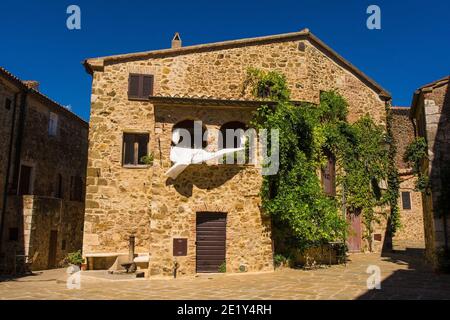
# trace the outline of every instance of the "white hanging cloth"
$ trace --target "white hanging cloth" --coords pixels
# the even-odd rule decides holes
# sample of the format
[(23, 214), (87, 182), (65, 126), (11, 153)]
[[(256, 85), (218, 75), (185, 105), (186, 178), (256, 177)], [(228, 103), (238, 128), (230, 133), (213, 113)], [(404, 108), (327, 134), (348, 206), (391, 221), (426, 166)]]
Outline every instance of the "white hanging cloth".
[(197, 164), (202, 163), (209, 160), (217, 159), (224, 155), (244, 150), (244, 147), (238, 148), (228, 148), (219, 150), (215, 152), (209, 152), (202, 149), (196, 149), (176, 147), (171, 147), (170, 159), (174, 164), (164, 175), (168, 176), (174, 180), (189, 164)]

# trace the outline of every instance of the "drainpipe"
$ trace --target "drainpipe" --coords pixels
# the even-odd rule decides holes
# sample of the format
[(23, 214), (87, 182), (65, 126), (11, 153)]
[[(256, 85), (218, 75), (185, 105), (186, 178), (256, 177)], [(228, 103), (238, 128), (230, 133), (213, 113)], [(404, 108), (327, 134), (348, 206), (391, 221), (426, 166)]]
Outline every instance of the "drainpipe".
[[(13, 111), (9, 143), (8, 154), (5, 179), (4, 184), (3, 196), (2, 194), (3, 199), (1, 211), (0, 226), (0, 254), (2, 253), (3, 247), (3, 232), (5, 223), (4, 220), (5, 220), (7, 203), (8, 187), (10, 176), (13, 147), (14, 133), (16, 119), (17, 103), (18, 97), (20, 93), (15, 93), (14, 97), (13, 106)], [(22, 101), (24, 98), (22, 96)]]

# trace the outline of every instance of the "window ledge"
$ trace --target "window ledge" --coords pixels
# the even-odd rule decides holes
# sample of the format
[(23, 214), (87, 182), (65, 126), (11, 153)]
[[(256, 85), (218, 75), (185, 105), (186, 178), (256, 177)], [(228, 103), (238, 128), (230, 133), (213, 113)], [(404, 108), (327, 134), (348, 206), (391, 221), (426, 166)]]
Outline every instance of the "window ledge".
[(152, 165), (124, 165), (121, 167), (128, 169), (147, 169), (152, 167)]
[(145, 97), (139, 98), (141, 97), (132, 97), (128, 96), (128, 100), (131, 101), (138, 101), (149, 102), (150, 99), (148, 98), (143, 98)]

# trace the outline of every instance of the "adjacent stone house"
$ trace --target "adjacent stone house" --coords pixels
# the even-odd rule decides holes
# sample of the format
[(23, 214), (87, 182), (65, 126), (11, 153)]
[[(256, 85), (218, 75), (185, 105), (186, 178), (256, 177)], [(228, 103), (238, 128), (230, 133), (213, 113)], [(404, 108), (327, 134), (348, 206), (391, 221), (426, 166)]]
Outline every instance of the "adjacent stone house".
[(0, 67), (0, 128), (1, 132), (0, 147), (0, 247), (0, 267), (2, 272), (10, 272), (24, 263), (27, 255), (29, 259), (34, 258), (32, 268), (36, 270), (56, 267), (66, 254), (81, 249), (83, 232), (85, 180), (87, 153), (88, 124), (66, 108), (55, 102), (40, 92), (36, 81), (23, 81), (4, 69)]
[[(321, 90), (335, 89), (346, 98), (350, 106), (350, 122), (368, 113), (379, 124), (384, 126), (386, 121), (386, 107), (390, 106), (390, 94), (305, 29), (299, 32), (255, 38), (183, 47), (178, 33), (172, 41), (172, 48), (152, 51), (88, 59), (84, 63), (86, 71), (93, 76), (87, 178), (87, 186), (83, 254), (90, 259), (90, 268), (108, 268), (118, 256), (128, 255), (129, 236), (135, 236), (135, 253), (143, 257), (149, 256), (148, 269), (150, 276), (171, 276), (175, 270), (180, 274), (193, 274), (197, 272), (217, 272), (225, 262), (227, 272), (258, 271), (272, 270), (273, 249), (270, 220), (261, 213), (259, 192), (262, 178), (258, 166), (205, 163), (190, 165), (174, 180), (165, 174), (172, 165), (170, 157), (175, 128), (191, 129), (193, 120), (201, 120), (205, 130), (248, 126), (253, 112), (262, 102), (253, 100), (252, 94), (242, 89), (248, 67), (279, 71), (286, 76), (294, 100), (318, 103)], [(366, 245), (361, 237), (362, 229), (360, 217), (350, 217), (354, 229), (351, 250), (362, 251)], [(384, 238), (385, 220), (378, 230), (374, 248), (380, 250)], [(208, 136), (206, 149), (215, 152), (219, 147), (215, 136)], [(153, 164), (140, 160), (147, 155), (153, 155)]]
[(415, 187), (417, 178), (413, 173), (411, 168), (403, 159), (406, 148), (414, 139), (414, 125), (409, 117), (410, 107), (393, 107), (392, 110), (393, 115), (392, 130), (397, 149), (396, 162), (400, 178), (400, 196), (398, 200), (398, 204), (400, 211), (400, 217), (401, 227), (396, 233), (393, 239), (393, 250), (421, 249), (425, 248), (423, 212), (422, 205), (422, 196), (421, 192), (415, 190)]
[(414, 93), (411, 109), (410, 116), (415, 126), (415, 132), (416, 136), (425, 138), (428, 146), (428, 157), (422, 161), (422, 172), (429, 177), (430, 184), (430, 188), (423, 193), (423, 201), (427, 258), (435, 265), (437, 264), (436, 253), (444, 248), (448, 251), (449, 246), (450, 216), (449, 204), (450, 190), (450, 138), (449, 134), (450, 130), (450, 92), (449, 88), (450, 76), (446, 77), (421, 87)]

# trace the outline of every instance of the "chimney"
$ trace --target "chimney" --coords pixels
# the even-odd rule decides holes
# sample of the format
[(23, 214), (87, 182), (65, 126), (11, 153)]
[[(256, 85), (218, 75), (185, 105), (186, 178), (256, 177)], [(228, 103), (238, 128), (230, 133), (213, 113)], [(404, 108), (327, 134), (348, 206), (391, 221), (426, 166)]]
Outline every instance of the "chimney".
[(33, 89), (37, 91), (39, 91), (39, 82), (37, 81), (31, 80), (27, 80), (22, 82), (30, 89)]
[(171, 44), (171, 48), (180, 48), (182, 46), (182, 42), (180, 36), (178, 32), (176, 32), (172, 40)]

